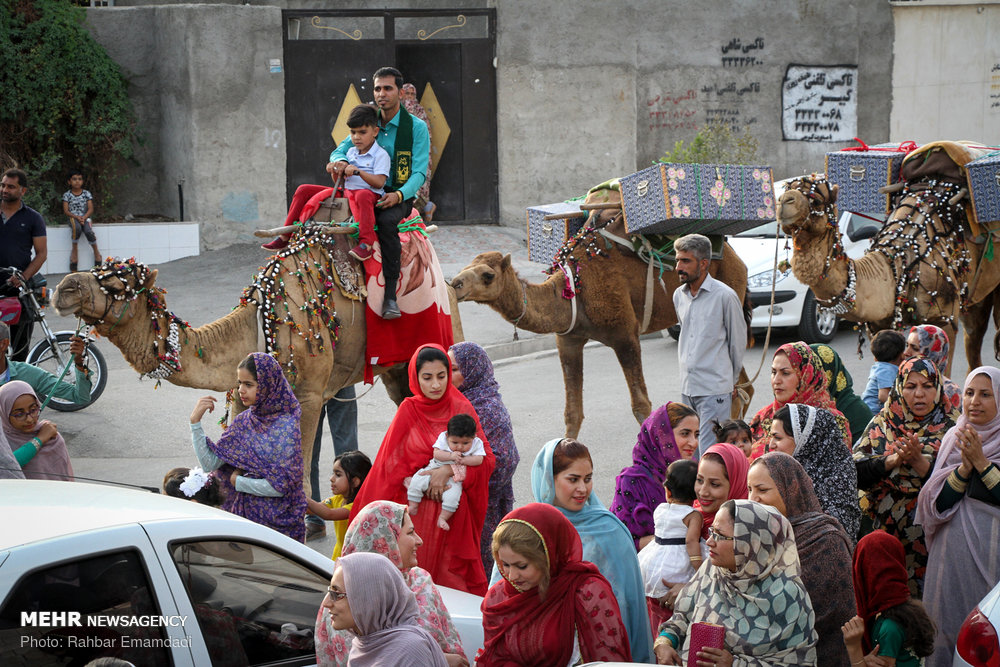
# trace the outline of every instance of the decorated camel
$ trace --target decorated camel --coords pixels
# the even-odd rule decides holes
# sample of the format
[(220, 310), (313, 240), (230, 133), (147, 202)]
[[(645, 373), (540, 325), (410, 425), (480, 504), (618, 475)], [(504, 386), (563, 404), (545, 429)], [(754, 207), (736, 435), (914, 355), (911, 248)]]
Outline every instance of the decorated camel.
[[(566, 397), (564, 417), (567, 437), (577, 437), (583, 420), (583, 345), (594, 339), (613, 349), (628, 384), (633, 415), (640, 424), (652, 410), (643, 374), (639, 335), (664, 330), (678, 323), (671, 296), (680, 283), (675, 272), (667, 266), (652, 269), (630, 249), (615, 241), (616, 233), (601, 234), (620, 220), (611, 213), (621, 205), (619, 192), (602, 190), (589, 194), (584, 206), (599, 206), (580, 234), (565, 245), (556, 258), (552, 275), (540, 284), (527, 283), (511, 266), (511, 257), (497, 252), (482, 253), (450, 281), (458, 300), (487, 304), (515, 327), (538, 333), (556, 333)], [(733, 288), (744, 303), (748, 324), (751, 311), (747, 298), (747, 267), (727, 243), (723, 245), (722, 259), (711, 262), (710, 274)], [(733, 403), (734, 414), (741, 408), (738, 400)], [(747, 380), (746, 371), (741, 371), (740, 382)]]
[[(332, 252), (333, 241), (317, 240), (319, 232), (308, 234), (274, 257), (255, 278), (232, 311), (216, 321), (194, 328), (166, 309), (165, 291), (155, 285), (157, 271), (135, 261), (109, 261), (90, 272), (68, 274), (59, 284), (52, 300), (59, 314), (77, 316), (118, 347), (129, 364), (143, 376), (187, 387), (228, 393), (235, 385), (235, 368), (249, 352), (274, 350), (301, 405), (301, 434), (315, 434), (320, 407), (341, 388), (362, 380), (366, 356), (366, 326), (360, 265), (340, 251)], [(313, 443), (310, 437), (301, 438), (307, 484)], [(461, 325), (452, 299), (452, 327), (455, 340), (462, 340)], [(390, 396), (398, 402), (404, 395), (386, 380)], [(439, 289), (447, 289), (438, 265), (434, 265)], [(375, 367), (375, 374), (387, 372), (387, 368)], [(401, 282), (400, 296), (407, 286)]]
[(926, 323), (942, 327), (954, 342), (960, 318), (965, 326), (965, 351), (970, 368), (981, 365), (981, 346), (1000, 283), (1000, 261), (980, 261), (984, 254), (983, 242), (975, 243), (977, 233), (970, 225), (965, 177), (961, 165), (979, 156), (979, 152), (958, 142), (938, 142), (922, 147), (902, 164), (904, 183), (888, 189), (895, 191), (892, 212), (863, 257), (853, 261), (843, 251), (835, 206), (839, 189), (820, 174), (792, 180), (778, 201), (778, 218), (784, 232), (793, 237), (792, 269), (797, 278), (812, 289), (820, 303), (847, 320), (865, 324), (869, 332)]

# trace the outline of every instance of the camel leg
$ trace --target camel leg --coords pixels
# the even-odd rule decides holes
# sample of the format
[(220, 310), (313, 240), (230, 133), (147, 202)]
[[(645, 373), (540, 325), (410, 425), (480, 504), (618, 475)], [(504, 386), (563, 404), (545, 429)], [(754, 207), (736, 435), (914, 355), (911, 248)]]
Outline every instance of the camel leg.
[(981, 349), (988, 325), (990, 313), (993, 307), (993, 297), (989, 297), (978, 303), (969, 306), (961, 319), (964, 331), (964, 345), (966, 358), (970, 370), (982, 365)]
[(731, 419), (743, 419), (749, 406), (754, 394), (754, 388), (749, 382), (749, 378), (744, 366), (741, 368), (740, 374), (737, 383), (739, 385), (744, 385), (743, 390), (748, 395), (745, 403), (738, 397), (731, 402)]
[(957, 345), (957, 324), (949, 324), (949, 325), (942, 327), (952, 344), (950, 344), (947, 367), (945, 373), (946, 377), (950, 377), (953, 359)]
[(393, 366), (385, 372), (381, 374), (383, 384), (390, 399), (398, 406), (406, 398), (412, 395), (409, 389), (408, 364), (404, 363)]
[(557, 337), (557, 346), (563, 374), (565, 391), (565, 406), (564, 419), (566, 428), (565, 437), (575, 438), (578, 436), (584, 416), (583, 409), (583, 348), (589, 339), (582, 336), (567, 335)]
[(310, 394), (306, 396), (300, 397), (301, 414), (300, 421), (301, 447), (303, 462), (303, 489), (307, 497), (311, 497), (311, 488), (310, 477), (313, 445), (322, 401), (321, 394)]
[(630, 395), (632, 411), (635, 418), (640, 425), (644, 422), (651, 412), (652, 408), (644, 378), (642, 367), (641, 348), (639, 338), (637, 336), (618, 341), (612, 345), (626, 380)]

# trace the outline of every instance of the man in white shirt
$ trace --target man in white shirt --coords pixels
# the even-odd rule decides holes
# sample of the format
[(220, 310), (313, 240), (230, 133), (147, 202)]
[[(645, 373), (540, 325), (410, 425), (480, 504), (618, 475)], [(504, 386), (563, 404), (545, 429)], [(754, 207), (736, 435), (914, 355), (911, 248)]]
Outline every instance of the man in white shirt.
[(678, 345), (682, 400), (698, 412), (700, 422), (699, 456), (715, 442), (711, 421), (729, 419), (734, 392), (742, 366), (747, 342), (747, 326), (740, 300), (729, 286), (712, 278), (708, 270), (711, 259), (711, 241), (703, 235), (691, 234), (675, 240), (676, 270), (682, 286), (673, 292), (673, 301), (681, 329)]

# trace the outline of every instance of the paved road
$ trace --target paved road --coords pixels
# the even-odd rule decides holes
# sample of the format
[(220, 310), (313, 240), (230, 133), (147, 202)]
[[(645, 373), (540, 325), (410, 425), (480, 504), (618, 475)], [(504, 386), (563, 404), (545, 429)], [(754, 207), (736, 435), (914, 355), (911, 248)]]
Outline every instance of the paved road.
[[(97, 403), (80, 412), (47, 414), (58, 423), (67, 440), (77, 475), (158, 487), (167, 469), (195, 463), (189, 439), (188, 414), (202, 391), (163, 383), (157, 390), (151, 380), (141, 381), (110, 342), (98, 342), (110, 366), (108, 387)], [(522, 350), (551, 349), (497, 361), (497, 377), (513, 422), (522, 461), (514, 480), (518, 504), (530, 501), (530, 468), (535, 455), (546, 441), (563, 433), (564, 394), (561, 371), (551, 335), (538, 337), (521, 333)], [(615, 475), (630, 462), (638, 426), (631, 414), (625, 380), (611, 349), (594, 344), (585, 351), (584, 422), (579, 439), (590, 447), (595, 463), (595, 491), (606, 504), (612, 498)], [(160, 265), (157, 284), (168, 290), (167, 305), (195, 327), (222, 316), (234, 306), (251, 273), (266, 256), (257, 246), (241, 245)], [(433, 238), (447, 277), (453, 275), (478, 253), (493, 249), (512, 253), (515, 266), (528, 280), (539, 281), (544, 266), (529, 262), (520, 231), (494, 227), (444, 227)], [(644, 370), (653, 405), (679, 399), (676, 345), (670, 338), (650, 337), (642, 341)], [(359, 447), (373, 458), (396, 408), (378, 385), (359, 400)], [(512, 327), (486, 306), (469, 303), (460, 306), (466, 337), (508, 355)], [(854, 378), (856, 391), (862, 392), (872, 359), (866, 348), (864, 360), (857, 359), (857, 335), (845, 326), (832, 343)], [(756, 391), (750, 414), (770, 401), (769, 366), (774, 347), (792, 340), (791, 334), (777, 332), (772, 338), (765, 365), (754, 385)], [(747, 352), (745, 365), (752, 377), (762, 360), (761, 341)], [(74, 329), (76, 321), (47, 313), (56, 329)], [(320, 470), (331, 469), (332, 447), (327, 433)], [(958, 354), (953, 375), (959, 383), (967, 371), (964, 355)], [(206, 420), (208, 436), (217, 437), (220, 429)], [(329, 541), (309, 543), (328, 552)], [(62, 276), (48, 276), (54, 286)]]

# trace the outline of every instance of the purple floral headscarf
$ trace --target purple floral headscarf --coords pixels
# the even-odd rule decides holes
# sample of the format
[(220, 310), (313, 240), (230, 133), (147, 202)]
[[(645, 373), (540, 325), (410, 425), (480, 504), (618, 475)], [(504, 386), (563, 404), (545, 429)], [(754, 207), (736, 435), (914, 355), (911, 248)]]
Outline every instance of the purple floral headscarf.
[(667, 500), (663, 484), (669, 464), (681, 458), (681, 454), (676, 444), (668, 412), (669, 402), (656, 410), (643, 422), (632, 453), (633, 464), (623, 469), (616, 479), (616, 490), (611, 510), (626, 526), (632, 534), (638, 550), (638, 538), (655, 533), (653, 513), (657, 506)]
[(279, 363), (272, 356), (262, 353), (253, 353), (258, 387), (254, 405), (237, 415), (217, 443), (207, 440), (208, 448), (227, 464), (244, 471), (243, 476), (266, 480), (282, 497), (264, 497), (235, 491), (226, 479), (224, 485), (228, 493), (223, 509), (281, 532), (301, 542), (305, 537), (304, 518), (307, 504), (303, 489), (303, 466), (300, 436), (300, 405), (283, 374)]

